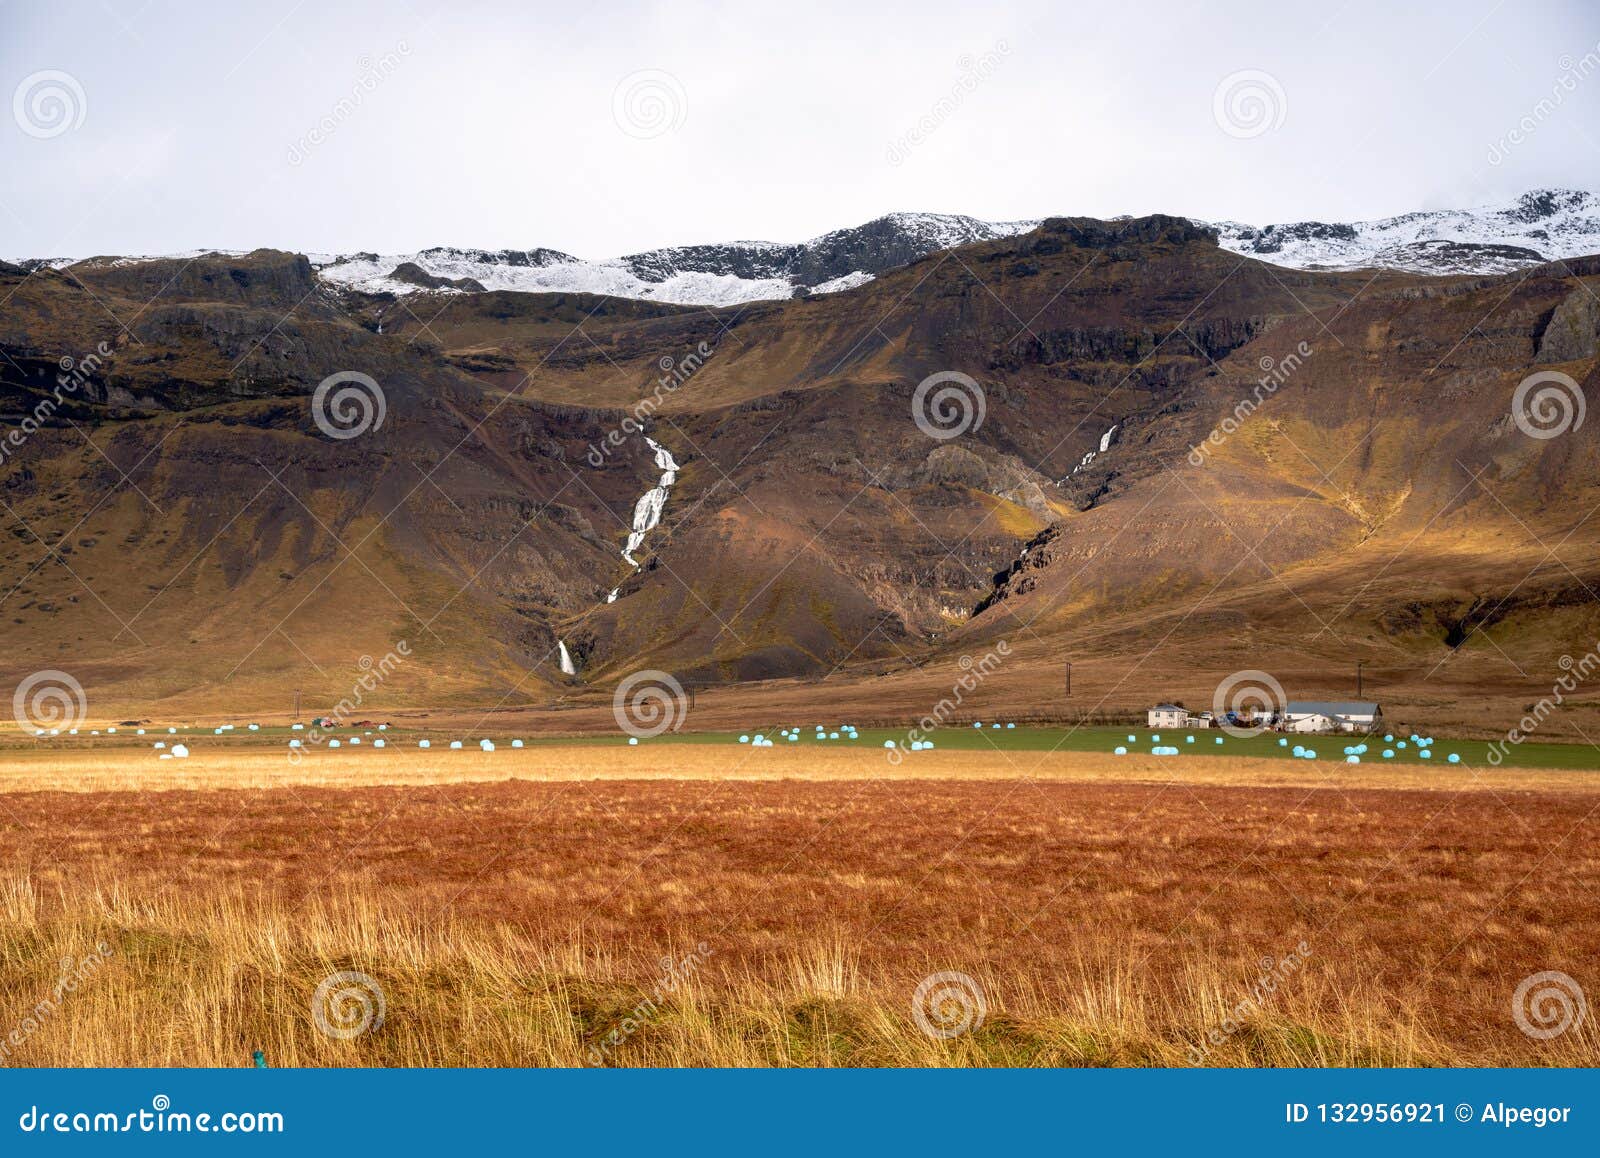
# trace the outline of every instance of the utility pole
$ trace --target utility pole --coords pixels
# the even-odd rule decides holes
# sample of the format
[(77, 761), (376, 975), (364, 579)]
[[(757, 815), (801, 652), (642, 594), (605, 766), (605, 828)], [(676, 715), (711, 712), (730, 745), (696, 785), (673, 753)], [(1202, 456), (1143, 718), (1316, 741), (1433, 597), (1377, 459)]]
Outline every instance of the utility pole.
[(292, 722), (298, 722), (300, 717), (301, 697), (300, 689), (296, 688), (294, 695), (294, 709)]
[(1070, 661), (1065, 664), (1065, 693), (1068, 698), (1071, 694), (1072, 670), (1072, 664)]
[(1365, 661), (1357, 660), (1356, 663), (1357, 697), (1359, 701), (1363, 693), (1363, 686), (1362, 671)]

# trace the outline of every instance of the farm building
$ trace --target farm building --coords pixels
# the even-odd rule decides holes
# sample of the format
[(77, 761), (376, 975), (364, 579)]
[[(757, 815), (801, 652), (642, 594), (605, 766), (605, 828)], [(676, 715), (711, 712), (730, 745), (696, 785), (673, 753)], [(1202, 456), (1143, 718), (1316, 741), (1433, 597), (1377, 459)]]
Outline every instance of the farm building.
[(1314, 712), (1289, 718), (1285, 717), (1284, 730), (1296, 733), (1322, 733), (1340, 730), (1336, 718), (1319, 712)]
[(1383, 717), (1381, 706), (1373, 702), (1307, 701), (1290, 701), (1279, 716), (1286, 731), (1297, 732), (1320, 732), (1335, 731), (1363, 733), (1372, 731), (1381, 725)]
[(1189, 716), (1185, 708), (1171, 704), (1161, 704), (1149, 709), (1147, 713), (1148, 728), (1182, 728), (1187, 724)]

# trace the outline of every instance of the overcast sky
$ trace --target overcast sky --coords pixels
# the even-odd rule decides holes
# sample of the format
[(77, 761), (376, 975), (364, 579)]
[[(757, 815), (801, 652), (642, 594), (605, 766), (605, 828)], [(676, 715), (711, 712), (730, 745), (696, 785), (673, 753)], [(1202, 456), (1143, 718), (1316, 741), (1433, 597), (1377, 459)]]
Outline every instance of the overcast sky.
[(1420, 208), (1490, 203), (1542, 185), (1600, 189), (1600, 3), (1474, 0), (1439, 3), (944, 3), (594, 3), (272, 0), (251, 4), (117, 0), (0, 0), (0, 85), (12, 115), (0, 117), (0, 253), (10, 257), (172, 252), (200, 248), (405, 252), (432, 245), (554, 248), (598, 258), (664, 245), (752, 238), (794, 241), (895, 210), (959, 212), (994, 220), (1161, 211), (1255, 222), (1372, 218)]

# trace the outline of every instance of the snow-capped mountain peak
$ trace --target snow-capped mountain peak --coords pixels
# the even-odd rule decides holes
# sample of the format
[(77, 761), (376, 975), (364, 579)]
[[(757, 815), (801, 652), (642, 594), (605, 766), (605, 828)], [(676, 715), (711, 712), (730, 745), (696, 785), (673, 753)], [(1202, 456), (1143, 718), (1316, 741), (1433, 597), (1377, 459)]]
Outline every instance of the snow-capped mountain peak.
[[(340, 289), (371, 294), (470, 293), (500, 290), (585, 293), (689, 305), (722, 306), (852, 290), (886, 272), (945, 249), (1029, 233), (1040, 221), (989, 222), (962, 215), (898, 212), (801, 242), (744, 241), (661, 248), (603, 260), (587, 260), (554, 249), (496, 250), (442, 246), (405, 254), (307, 254), (323, 283)], [(1259, 226), (1233, 221), (1190, 220), (1216, 234), (1223, 249), (1281, 266), (1310, 269), (1386, 268), (1425, 274), (1499, 274), (1545, 262), (1600, 253), (1600, 195), (1582, 190), (1538, 189), (1507, 203), (1457, 210), (1431, 210), (1354, 223), (1307, 221)], [(77, 265), (74, 258), (22, 260), (24, 269)], [(87, 258), (92, 264), (120, 266), (158, 259), (149, 257)]]
[(1429, 274), (1497, 274), (1543, 262), (1600, 253), (1600, 195), (1580, 190), (1546, 189), (1530, 191), (1510, 203), (1459, 210), (1418, 211), (1388, 218), (1354, 223), (1301, 222), (1257, 227), (1234, 222), (1196, 222), (1217, 230), (1223, 248), (1279, 265), (1310, 269), (1388, 268)]
[(946, 248), (1028, 232), (1038, 221), (992, 223), (965, 216), (922, 213), (893, 213), (856, 227), (837, 230), (800, 243), (749, 241), (658, 249), (592, 262), (553, 250), (495, 251), (441, 247), (410, 254), (379, 255), (368, 253), (315, 258), (321, 278), (333, 284), (362, 292), (404, 294), (424, 289), (439, 291), (519, 290), (529, 292), (581, 292), (713, 306), (851, 289), (888, 270)]

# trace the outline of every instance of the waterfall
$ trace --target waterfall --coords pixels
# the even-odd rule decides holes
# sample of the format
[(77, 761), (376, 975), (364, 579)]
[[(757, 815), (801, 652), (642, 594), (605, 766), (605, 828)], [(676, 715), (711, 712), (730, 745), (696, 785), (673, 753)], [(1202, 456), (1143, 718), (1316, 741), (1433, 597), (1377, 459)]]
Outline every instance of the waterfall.
[(678, 466), (670, 451), (646, 435), (645, 441), (654, 454), (655, 466), (662, 472), (656, 486), (640, 497), (634, 509), (630, 533), (621, 554), (624, 560), (634, 567), (640, 566), (633, 554), (640, 548), (647, 533), (659, 524), (669, 490), (675, 482)]
[[(1113, 423), (1104, 433), (1099, 440), (1098, 449), (1092, 448), (1084, 454), (1080, 461), (1071, 471), (1071, 475), (1075, 475), (1089, 466), (1097, 457), (1109, 450), (1116, 431), (1120, 428), (1120, 424)], [(1067, 480), (1061, 480), (1056, 483), (1058, 487)]]
[[(645, 440), (653, 455), (656, 468), (661, 472), (655, 486), (641, 496), (635, 506), (629, 536), (621, 553), (624, 560), (637, 569), (640, 565), (634, 554), (642, 545), (645, 536), (659, 524), (670, 488), (674, 485), (679, 466), (670, 451), (646, 435)], [(569, 676), (577, 676), (577, 669), (564, 641), (558, 639), (560, 671)], [(620, 595), (620, 586), (609, 591), (604, 601), (608, 604), (615, 602)]]

